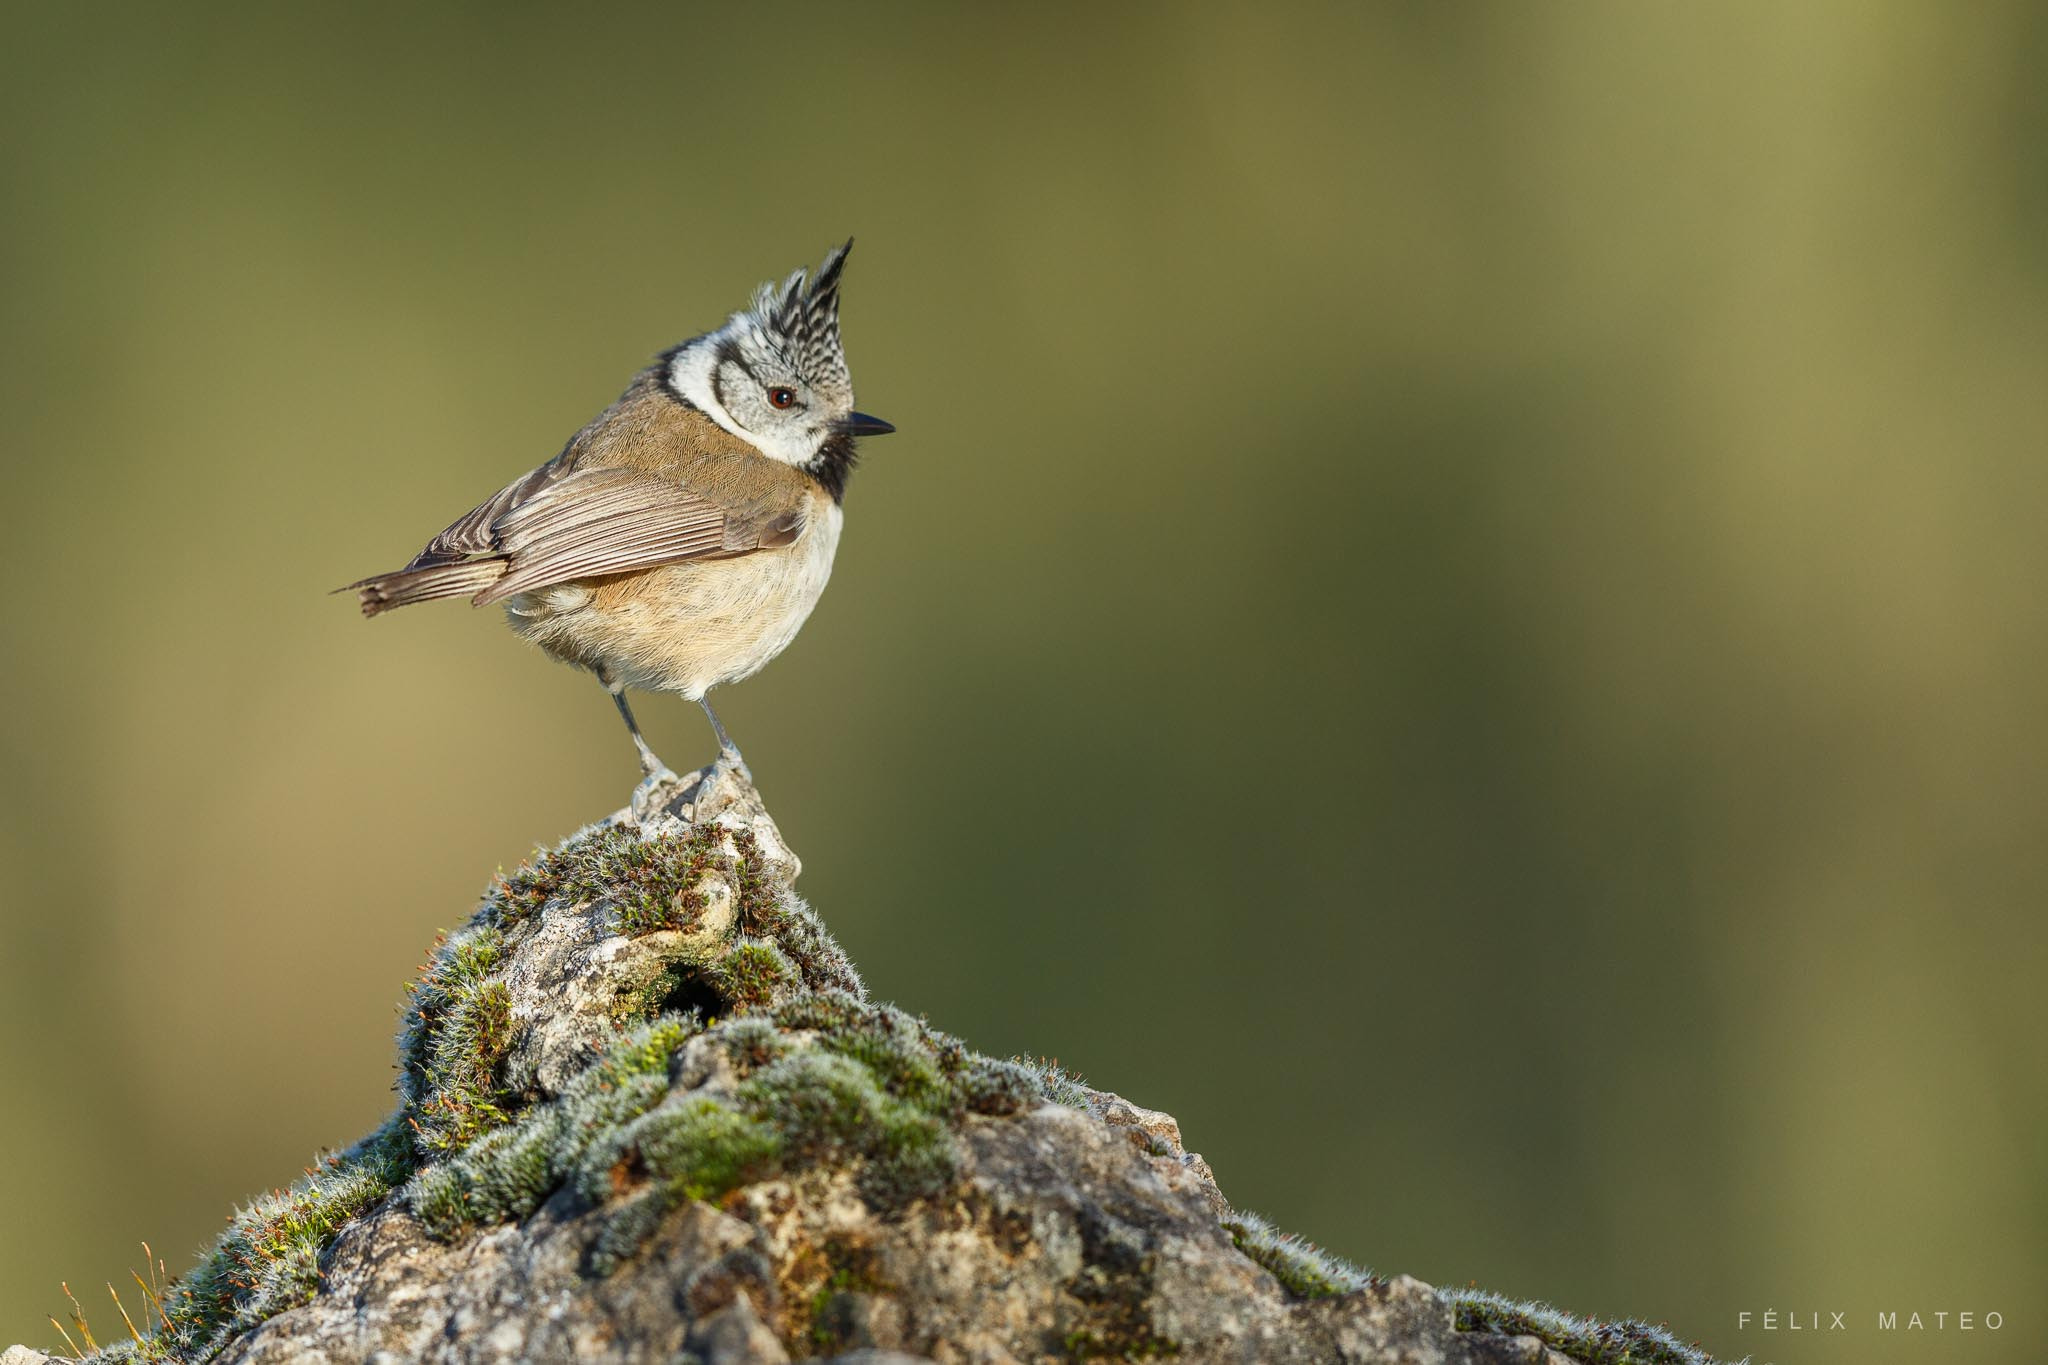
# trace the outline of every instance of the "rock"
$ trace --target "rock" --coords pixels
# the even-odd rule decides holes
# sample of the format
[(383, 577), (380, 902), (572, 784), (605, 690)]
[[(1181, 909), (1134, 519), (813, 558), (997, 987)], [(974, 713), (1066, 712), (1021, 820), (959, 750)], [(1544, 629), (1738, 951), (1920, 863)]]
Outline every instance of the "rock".
[[(799, 867), (743, 770), (722, 767), (645, 787), (633, 805), (496, 884), (468, 925), (442, 942), (415, 989), (399, 1039), (401, 1108), (387, 1123), (289, 1191), (257, 1199), (165, 1298), (170, 1317), (148, 1344), (150, 1358), (274, 1365), (290, 1362), (776, 1362), (803, 1358), (890, 1365), (1153, 1359), (1274, 1365), (1393, 1361), (1430, 1365), (1620, 1359), (1700, 1365), (1707, 1357), (1642, 1324), (1599, 1324), (1473, 1292), (1443, 1294), (1405, 1275), (1382, 1279), (1323, 1254), (1232, 1207), (1172, 1116), (1078, 1084), (1052, 1067), (982, 1056), (918, 1019), (868, 999), (851, 964), (792, 887)], [(44, 1357), (16, 1347), (0, 1365), (41, 1365)], [(98, 1358), (135, 1359), (131, 1342)]]
[(704, 1316), (692, 1326), (688, 1339), (688, 1348), (708, 1365), (776, 1365), (789, 1360), (787, 1351), (754, 1310), (751, 1299), (746, 1293), (738, 1293), (731, 1303)]

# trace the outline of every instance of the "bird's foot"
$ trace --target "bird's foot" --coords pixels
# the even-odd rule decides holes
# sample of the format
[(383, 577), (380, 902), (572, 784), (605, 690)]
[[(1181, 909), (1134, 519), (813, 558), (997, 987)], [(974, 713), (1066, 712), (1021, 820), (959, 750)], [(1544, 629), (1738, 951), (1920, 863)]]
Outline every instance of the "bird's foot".
[(663, 812), (680, 797), (689, 785), (687, 781), (664, 765), (647, 771), (645, 777), (634, 789), (630, 808), (637, 823), (646, 824), (653, 817)]
[(714, 761), (693, 775), (693, 789), (689, 796), (691, 823), (706, 823), (734, 805), (744, 803), (754, 790), (754, 779), (736, 747), (723, 746)]

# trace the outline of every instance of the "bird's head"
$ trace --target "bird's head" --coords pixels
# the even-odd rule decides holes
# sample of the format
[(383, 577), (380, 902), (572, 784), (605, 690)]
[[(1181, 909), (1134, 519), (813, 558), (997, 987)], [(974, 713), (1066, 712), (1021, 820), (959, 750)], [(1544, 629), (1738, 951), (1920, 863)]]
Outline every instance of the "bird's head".
[(723, 427), (772, 457), (819, 474), (836, 491), (852, 461), (855, 437), (893, 432), (891, 424), (853, 410), (853, 389), (839, 333), (839, 284), (852, 240), (831, 252), (814, 272), (796, 271), (780, 284), (762, 285), (749, 308), (733, 314), (722, 328), (677, 346), (665, 356), (665, 381), (674, 392)]

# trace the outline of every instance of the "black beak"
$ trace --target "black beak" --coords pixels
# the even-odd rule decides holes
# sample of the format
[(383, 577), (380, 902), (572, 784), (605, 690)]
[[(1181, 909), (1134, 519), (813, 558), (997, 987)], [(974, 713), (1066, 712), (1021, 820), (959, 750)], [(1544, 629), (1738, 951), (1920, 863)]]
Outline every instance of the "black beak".
[(840, 422), (839, 427), (843, 433), (854, 436), (873, 436), (893, 433), (896, 429), (893, 425), (879, 418), (855, 411)]

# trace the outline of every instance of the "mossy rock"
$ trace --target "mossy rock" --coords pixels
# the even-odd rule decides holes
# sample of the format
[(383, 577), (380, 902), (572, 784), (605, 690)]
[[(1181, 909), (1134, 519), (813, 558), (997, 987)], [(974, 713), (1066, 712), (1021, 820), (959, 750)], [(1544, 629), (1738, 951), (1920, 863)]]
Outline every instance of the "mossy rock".
[(99, 1360), (457, 1360), (774, 1361), (870, 1349), (961, 1359), (1367, 1361), (1392, 1353), (1447, 1362), (1564, 1358), (1699, 1365), (1707, 1356), (1642, 1323), (1600, 1324), (1471, 1291), (1446, 1296), (1406, 1278), (1380, 1279), (1231, 1208), (1172, 1122), (1038, 1062), (988, 1057), (904, 1011), (868, 999), (856, 971), (792, 885), (799, 865), (741, 773), (721, 769), (642, 819), (623, 812), (496, 880), (469, 922), (439, 943), (411, 991), (399, 1039), (399, 1110), (374, 1134), (236, 1215), (215, 1247), (166, 1293), (143, 1338), (99, 1351)]

